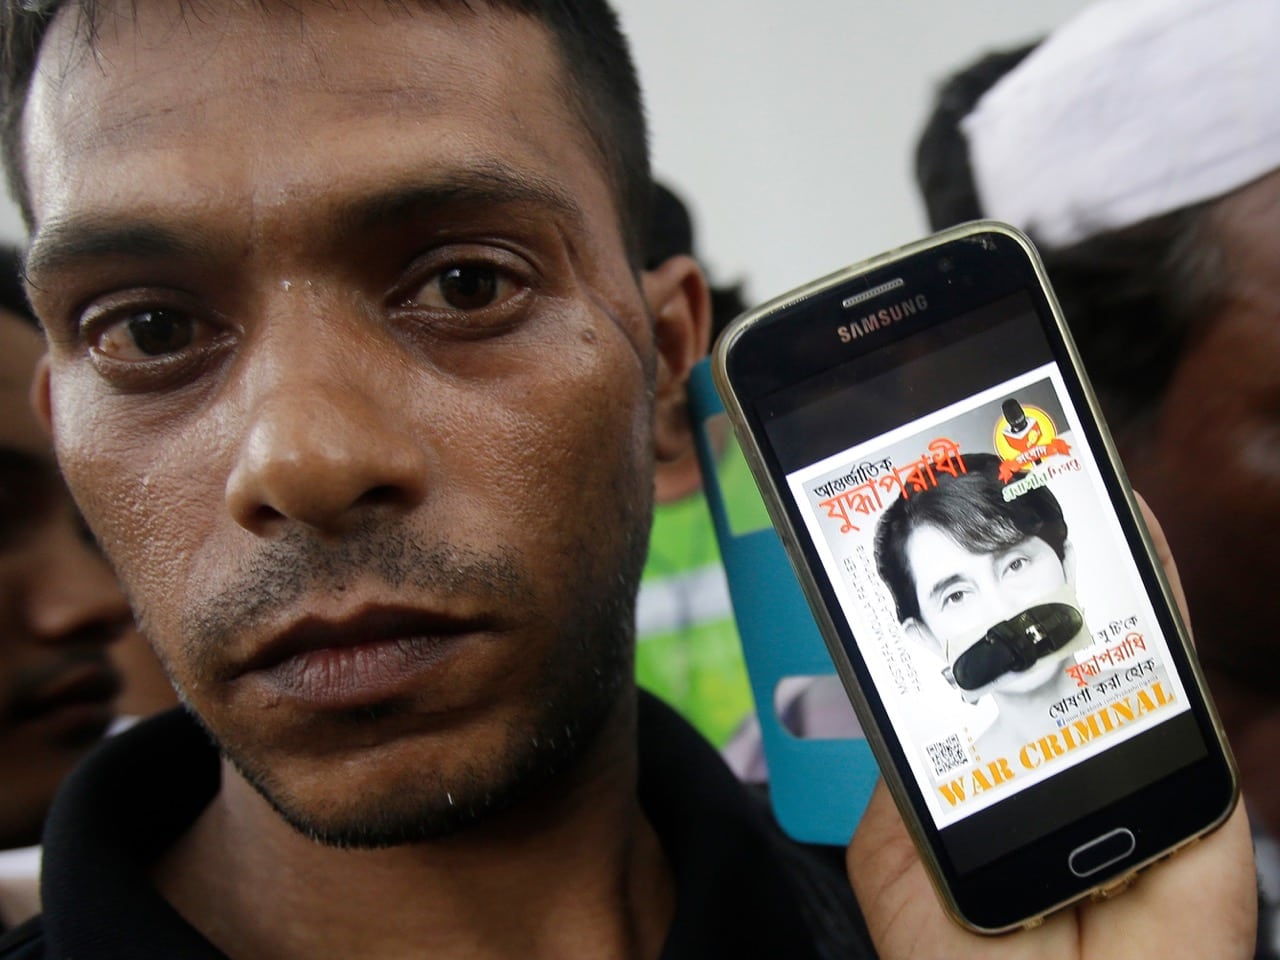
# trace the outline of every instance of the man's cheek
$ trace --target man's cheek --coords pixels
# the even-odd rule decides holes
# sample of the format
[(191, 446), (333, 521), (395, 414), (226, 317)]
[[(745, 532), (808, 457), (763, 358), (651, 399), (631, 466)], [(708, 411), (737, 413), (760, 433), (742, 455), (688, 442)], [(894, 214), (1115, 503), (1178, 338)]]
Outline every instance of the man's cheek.
[(191, 579), (191, 566), (198, 553), (208, 547), (209, 536), (190, 536), (195, 519), (191, 494), (179, 494), (159, 476), (134, 474), (120, 464), (102, 456), (87, 461), (68, 460), (67, 475), (83, 515), (121, 581), (135, 609), (154, 624), (163, 602), (181, 605)]

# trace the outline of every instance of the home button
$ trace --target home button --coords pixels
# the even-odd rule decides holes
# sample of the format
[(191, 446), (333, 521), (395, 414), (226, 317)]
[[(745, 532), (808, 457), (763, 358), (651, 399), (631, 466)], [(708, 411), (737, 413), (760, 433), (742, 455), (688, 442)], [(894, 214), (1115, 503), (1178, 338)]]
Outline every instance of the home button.
[(1072, 873), (1079, 877), (1085, 877), (1097, 872), (1123, 859), (1133, 852), (1137, 842), (1131, 831), (1125, 828), (1117, 828), (1077, 847), (1068, 856), (1068, 866)]

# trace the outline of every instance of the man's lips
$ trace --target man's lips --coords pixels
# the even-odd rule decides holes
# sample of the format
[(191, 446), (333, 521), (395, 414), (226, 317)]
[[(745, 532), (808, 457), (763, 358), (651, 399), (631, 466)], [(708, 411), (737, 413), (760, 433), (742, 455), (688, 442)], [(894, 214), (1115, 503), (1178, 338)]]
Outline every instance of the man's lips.
[(50, 676), (36, 686), (18, 692), (4, 719), (10, 725), (29, 725), (55, 728), (62, 735), (76, 739), (81, 735), (95, 739), (102, 734), (115, 716), (114, 702), (122, 688), (122, 678), (108, 661), (95, 659), (77, 662)]
[(276, 696), (302, 701), (313, 707), (340, 709), (365, 706), (412, 694), (422, 674), (448, 658), (462, 638), (488, 631), (492, 625), (482, 620), (392, 608), (375, 608), (338, 621), (309, 617), (278, 634), (243, 663), (236, 675), (265, 684)]

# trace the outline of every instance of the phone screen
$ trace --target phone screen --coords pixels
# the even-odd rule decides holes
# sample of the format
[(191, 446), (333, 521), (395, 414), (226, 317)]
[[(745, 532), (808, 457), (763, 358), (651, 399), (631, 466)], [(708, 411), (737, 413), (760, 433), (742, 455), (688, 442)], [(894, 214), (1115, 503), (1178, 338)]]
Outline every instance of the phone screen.
[(1049, 308), (1039, 290), (976, 286), (957, 296), (950, 316), (945, 284), (914, 295), (908, 283), (897, 302), (850, 311), (847, 297), (821, 299), (803, 309), (829, 311), (825, 327), (859, 347), (806, 376), (757, 395), (752, 406), (778, 486), (810, 559), (825, 575), (823, 593), (844, 645), (880, 722), (894, 733), (900, 769), (954, 876), (976, 871), (1203, 759), (1209, 750), (1171, 648), (1181, 646), (1152, 571), (1144, 562), (1141, 535), (1117, 515), (1119, 487), (1081, 386), (1046, 327)]

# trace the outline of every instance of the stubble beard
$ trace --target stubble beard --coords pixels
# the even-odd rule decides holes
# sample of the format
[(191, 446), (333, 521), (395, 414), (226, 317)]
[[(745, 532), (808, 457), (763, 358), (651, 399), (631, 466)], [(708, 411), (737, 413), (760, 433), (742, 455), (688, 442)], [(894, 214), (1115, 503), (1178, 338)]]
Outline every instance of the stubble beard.
[[(574, 569), (563, 571), (568, 583), (576, 583), (575, 601), (528, 697), (529, 713), (520, 730), (508, 729), (500, 752), (457, 765), (445, 776), (438, 771), (402, 770), (391, 787), (339, 804), (320, 805), (295, 796), (252, 743), (214, 731), (196, 711), (179, 683), (179, 695), (223, 756), (286, 823), (311, 840), (331, 847), (368, 849), (437, 841), (462, 833), (521, 805), (577, 766), (619, 709), (624, 709), (634, 695), (633, 666), (635, 598), (647, 548), (651, 502), (637, 497), (615, 529), (622, 530), (610, 573), (602, 571), (600, 546), (584, 543), (574, 553)], [(287, 546), (255, 564), (254, 570), (197, 607), (186, 619), (189, 652), (209, 648), (246, 616), (259, 616), (314, 589), (318, 581), (335, 583), (356, 570), (372, 571), (387, 583), (500, 592), (511, 606), (531, 602), (532, 590), (522, 569), (507, 556), (422, 547), (400, 532), (371, 528), (346, 544), (342, 555), (308, 556), (305, 548)], [(396, 708), (352, 710), (350, 723), (371, 725)]]

